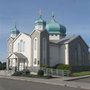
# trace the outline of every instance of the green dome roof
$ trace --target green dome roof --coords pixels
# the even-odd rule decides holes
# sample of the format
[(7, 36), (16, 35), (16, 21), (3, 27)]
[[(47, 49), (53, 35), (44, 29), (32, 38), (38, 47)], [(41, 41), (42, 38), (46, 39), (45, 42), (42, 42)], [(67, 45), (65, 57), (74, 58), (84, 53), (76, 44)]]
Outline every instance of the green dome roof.
[(39, 20), (38, 18), (35, 22), (35, 24), (42, 24), (46, 25), (46, 23), (41, 17), (40, 15)]
[(49, 33), (50, 34), (59, 34), (66, 35), (66, 28), (55, 21), (54, 17), (50, 22), (46, 24), (46, 29)]
[(17, 28), (16, 25), (15, 26), (11, 31), (10, 33), (17, 36), (20, 32)]

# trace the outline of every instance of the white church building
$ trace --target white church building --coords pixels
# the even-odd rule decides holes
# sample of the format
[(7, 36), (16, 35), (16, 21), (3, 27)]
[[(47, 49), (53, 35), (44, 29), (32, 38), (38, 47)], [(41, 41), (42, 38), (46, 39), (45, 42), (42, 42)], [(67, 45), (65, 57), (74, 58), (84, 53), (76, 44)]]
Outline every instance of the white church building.
[(13, 29), (10, 33), (10, 35), (8, 39), (8, 51), (7, 64), (7, 68), (13, 69), (17, 68), (17, 70), (22, 70), (30, 67), (34, 68), (33, 67), (37, 68), (43, 65), (55, 66), (57, 64), (63, 64), (77, 66), (85, 66), (89, 65), (89, 48), (87, 44), (85, 42), (80, 35), (74, 35), (68, 36), (66, 33), (66, 27), (60, 24), (55, 20), (54, 16), (52, 16), (52, 18), (50, 22), (47, 22), (43, 20), (41, 14), (38, 19), (35, 21), (34, 25), (34, 29), (33, 29), (31, 34), (29, 34), (23, 33), (18, 30), (16, 26)]

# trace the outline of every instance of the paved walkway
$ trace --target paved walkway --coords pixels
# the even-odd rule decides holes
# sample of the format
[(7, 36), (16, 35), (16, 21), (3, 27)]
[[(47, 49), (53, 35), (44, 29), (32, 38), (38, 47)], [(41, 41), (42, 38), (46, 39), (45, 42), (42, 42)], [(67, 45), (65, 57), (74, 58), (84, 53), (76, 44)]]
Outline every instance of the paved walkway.
[(59, 78), (47, 79), (33, 78), (28, 77), (30, 78), (27, 77), (23, 77), (9, 76), (0, 76), (0, 78), (5, 78), (19, 80), (30, 81), (35, 82), (44, 83), (54, 85), (59, 85), (69, 87), (81, 88), (85, 89), (89, 89), (90, 90), (90, 83), (84, 83), (71, 81), (64, 81), (65, 78), (61, 77)]

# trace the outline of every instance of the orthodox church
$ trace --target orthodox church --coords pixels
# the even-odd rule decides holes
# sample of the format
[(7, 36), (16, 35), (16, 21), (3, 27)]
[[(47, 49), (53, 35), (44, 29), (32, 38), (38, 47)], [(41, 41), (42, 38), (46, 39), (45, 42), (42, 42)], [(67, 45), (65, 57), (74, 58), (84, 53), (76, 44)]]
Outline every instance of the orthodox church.
[(84, 66), (89, 65), (89, 48), (88, 46), (80, 35), (69, 35), (69, 37), (66, 33), (66, 27), (60, 24), (55, 20), (54, 15), (52, 15), (52, 20), (51, 18), (50, 22), (47, 22), (43, 20), (41, 14), (38, 19), (35, 21), (34, 25), (34, 29), (33, 29), (31, 34), (23, 33), (18, 30), (16, 26), (14, 27), (10, 33), (10, 35), (8, 39), (8, 53), (7, 64), (7, 68), (21, 70), (32, 67), (37, 68), (38, 68), (43, 65), (45, 65), (54, 66), (58, 64), (62, 64), (78, 66)]

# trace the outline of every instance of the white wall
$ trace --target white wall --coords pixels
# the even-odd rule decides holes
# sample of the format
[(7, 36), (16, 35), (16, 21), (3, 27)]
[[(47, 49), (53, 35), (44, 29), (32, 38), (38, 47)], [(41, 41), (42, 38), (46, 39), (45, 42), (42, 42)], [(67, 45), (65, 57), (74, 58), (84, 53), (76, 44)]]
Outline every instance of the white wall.
[(60, 40), (60, 35), (52, 35), (54, 36), (50, 35), (49, 36), (49, 40)]
[(65, 64), (67, 64), (68, 66), (69, 62), (69, 44), (66, 44), (65, 47)]
[[(13, 49), (13, 53), (14, 52), (22, 53), (25, 57), (26, 56), (28, 60), (28, 66), (32, 65), (31, 64), (31, 38), (25, 34), (22, 33), (16, 40), (13, 44), (14, 45)], [(20, 41), (21, 40), (25, 41), (25, 48), (24, 52), (19, 52), (18, 49), (18, 44)]]
[[(33, 39), (33, 66), (38, 66), (38, 38), (36, 37)], [(36, 61), (35, 61), (36, 58)], [(37, 62), (35, 63), (35, 62)]]

